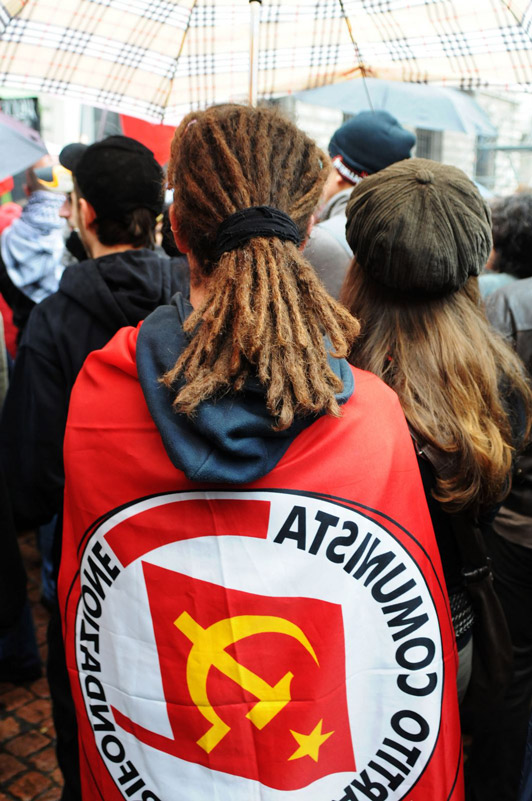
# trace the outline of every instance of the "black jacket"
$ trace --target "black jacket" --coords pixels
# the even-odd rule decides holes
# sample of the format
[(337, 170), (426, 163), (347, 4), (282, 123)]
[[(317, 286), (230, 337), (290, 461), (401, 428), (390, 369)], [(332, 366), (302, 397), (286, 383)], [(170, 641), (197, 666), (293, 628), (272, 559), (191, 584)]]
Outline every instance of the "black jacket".
[(0, 467), (0, 637), (7, 632), (18, 620), (22, 611), (26, 597), (26, 576), (18, 544), (3, 472)]
[(31, 314), (22, 338), (0, 425), (0, 459), (6, 473), (15, 520), (18, 527), (32, 527), (47, 522), (61, 509), (64, 481), (62, 447), (70, 394), (77, 375), (89, 353), (104, 346), (120, 328), (137, 324), (158, 306), (167, 303), (178, 290), (188, 296), (189, 273), (186, 259), (166, 259), (144, 249), (111, 254), (68, 267), (63, 274), (58, 291), (37, 305)]
[[(514, 347), (532, 377), (532, 277), (513, 282), (496, 291), (486, 299), (486, 312), (491, 324), (505, 336)], [(522, 515), (532, 517), (532, 443), (516, 459), (511, 492), (504, 502), (504, 506)]]
[(14, 325), (18, 328), (19, 334), (23, 329), (26, 324), (30, 314), (35, 306), (35, 302), (14, 284), (8, 273), (0, 253), (0, 292), (8, 305), (12, 311)]

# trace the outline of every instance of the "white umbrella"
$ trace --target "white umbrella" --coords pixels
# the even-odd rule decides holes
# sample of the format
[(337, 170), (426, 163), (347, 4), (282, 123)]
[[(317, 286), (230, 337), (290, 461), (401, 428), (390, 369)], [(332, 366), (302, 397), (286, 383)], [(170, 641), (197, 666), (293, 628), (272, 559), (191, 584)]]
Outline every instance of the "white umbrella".
[[(79, 98), (87, 103), (162, 122), (177, 122), (187, 110), (221, 102), (246, 100), (249, 92), (250, 13), (248, 0), (28, 0), (5, 0), (0, 11), (0, 85)], [(489, 85), (530, 87), (532, 83), (531, 0), (412, 0), (275, 0), (262, 0), (256, 66), (256, 87), (259, 98), (278, 96), (364, 74), (413, 81), (431, 81), (469, 88)]]

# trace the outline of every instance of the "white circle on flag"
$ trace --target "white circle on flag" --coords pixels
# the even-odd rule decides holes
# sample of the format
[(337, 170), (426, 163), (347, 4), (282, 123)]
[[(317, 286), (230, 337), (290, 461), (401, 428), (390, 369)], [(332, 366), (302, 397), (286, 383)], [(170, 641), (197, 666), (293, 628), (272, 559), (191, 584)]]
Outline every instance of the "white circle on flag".
[[(281, 491), (175, 492), (138, 501), (109, 515), (88, 537), (80, 563), (81, 595), (76, 614), (76, 654), (82, 692), (98, 749), (124, 800), (135, 781), (141, 782), (146, 800), (174, 801), (177, 782), (181, 797), (201, 801), (217, 797), (240, 801), (340, 801), (349, 785), (357, 797), (357, 782), (384, 786), (389, 801), (404, 799), (429, 763), (439, 735), (444, 675), (441, 637), (436, 609), (424, 575), (412, 556), (385, 524), (374, 521), (370, 514), (335, 501), (307, 494)], [(273, 598), (312, 598), (341, 606), (344, 633), (346, 692), (350, 732), (357, 770), (334, 773), (296, 790), (280, 790), (159, 751), (117, 726), (109, 709), (114, 708), (149, 731), (170, 739), (172, 735), (163, 687), (159, 657), (142, 563), (156, 566), (228, 589)], [(215, 531), (203, 530), (188, 539), (179, 539), (179, 504), (184, 501), (215, 501), (220, 499), (233, 501), (236, 509), (243, 500), (269, 502), (269, 520), (266, 538), (237, 535), (217, 536)], [(154, 547), (147, 536), (145, 552), (123, 567), (109, 543), (117, 525), (134, 532), (138, 520), (146, 527), (146, 512), (168, 505), (175, 521), (176, 540)], [(101, 585), (104, 598), (99, 597), (88, 577), (95, 550), (121, 569), (116, 577)], [(339, 520), (318, 539), (319, 522), (325, 514)], [(356, 540), (345, 547), (338, 538), (357, 527)], [(124, 765), (132, 763), (139, 776), (124, 780)], [(345, 569), (358, 548), (360, 553), (350, 572)], [(82, 669), (92, 657), (99, 670)]]

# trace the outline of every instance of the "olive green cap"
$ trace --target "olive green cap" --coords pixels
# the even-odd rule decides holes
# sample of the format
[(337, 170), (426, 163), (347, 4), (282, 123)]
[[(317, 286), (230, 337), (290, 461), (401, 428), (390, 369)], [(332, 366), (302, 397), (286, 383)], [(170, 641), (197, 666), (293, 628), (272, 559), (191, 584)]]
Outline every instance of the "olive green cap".
[(392, 289), (414, 294), (441, 295), (460, 289), (470, 276), (477, 276), (488, 259), (492, 243), (490, 211), (474, 183), (458, 168), (425, 159), (410, 159), (392, 165), (360, 182), (353, 191), (347, 205), (346, 237), (360, 266), (376, 282)]

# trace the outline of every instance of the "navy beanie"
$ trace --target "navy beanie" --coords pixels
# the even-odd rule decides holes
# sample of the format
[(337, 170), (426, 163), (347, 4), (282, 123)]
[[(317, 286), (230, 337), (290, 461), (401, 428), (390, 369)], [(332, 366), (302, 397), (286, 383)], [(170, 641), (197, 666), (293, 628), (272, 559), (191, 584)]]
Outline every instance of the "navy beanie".
[(363, 111), (347, 121), (334, 133), (329, 144), (329, 153), (335, 167), (346, 180), (356, 184), (360, 180), (359, 173), (371, 174), (379, 171), (394, 163), (410, 157), (410, 152), (416, 141), (415, 135), (402, 127), (395, 117), (386, 111), (377, 110), (375, 111)]

